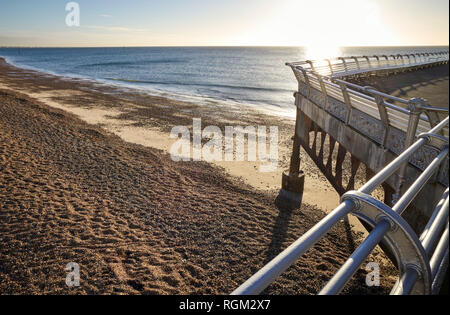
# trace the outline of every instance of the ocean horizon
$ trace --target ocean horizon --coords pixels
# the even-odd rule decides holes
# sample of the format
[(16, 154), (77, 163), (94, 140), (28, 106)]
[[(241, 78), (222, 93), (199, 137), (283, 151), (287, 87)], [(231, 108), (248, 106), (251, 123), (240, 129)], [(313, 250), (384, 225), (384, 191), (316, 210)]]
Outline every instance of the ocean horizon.
[[(272, 114), (283, 116), (291, 116), (294, 111), (293, 93), (297, 88), (297, 83), (290, 69), (284, 63), (310, 59), (322, 59), (328, 54), (313, 52), (303, 47), (236, 47), (107, 47), (65, 48), (0, 48), (0, 57), (4, 57), (9, 63), (19, 67), (65, 77), (90, 80), (120, 87), (133, 88), (145, 93), (198, 103), (218, 102), (223, 104), (244, 105), (264, 110)], [(415, 46), (385, 47), (377, 46), (375, 47), (343, 47), (336, 51), (330, 53), (329, 57), (384, 54), (391, 55), (421, 52), (434, 52), (449, 48), (446, 46)]]

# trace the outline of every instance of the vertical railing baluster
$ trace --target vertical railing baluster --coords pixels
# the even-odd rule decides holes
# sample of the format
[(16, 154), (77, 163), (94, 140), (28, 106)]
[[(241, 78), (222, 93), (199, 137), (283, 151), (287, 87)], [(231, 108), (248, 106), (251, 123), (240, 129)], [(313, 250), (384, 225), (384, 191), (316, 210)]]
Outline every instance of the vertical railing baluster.
[(376, 55), (372, 56), (375, 58), (376, 58), (378, 65), (378, 67), (381, 67), (381, 64), (380, 57)]
[(314, 64), (313, 61), (307, 60), (306, 62), (310, 65), (311, 71), (314, 72), (315, 70)]
[[(408, 108), (410, 114), (408, 123), (408, 127), (406, 133), (406, 137), (404, 147), (404, 151), (408, 148), (413, 144), (415, 140), (419, 122), (422, 111), (423, 105), (427, 105), (426, 104), (425, 100), (421, 98), (414, 98), (409, 101)], [(408, 160), (399, 168), (399, 176), (398, 183), (396, 191), (396, 201), (402, 195), (403, 191), (403, 187), (406, 180), (405, 175), (406, 177), (406, 169), (408, 164)]]
[(352, 108), (351, 99), (347, 89), (347, 87), (344, 83), (340, 82), (339, 85), (341, 89), (344, 99), (347, 109), (347, 113), (345, 121), (346, 126), (347, 125), (349, 125), (352, 113)]
[(326, 60), (328, 63), (328, 65), (330, 69), (330, 75), (332, 76), (334, 73), (331, 61), (330, 59), (326, 59)]
[(367, 56), (362, 56), (367, 60), (368, 68), (371, 69), (372, 67), (371, 62), (369, 57)]
[(384, 128), (383, 130), (382, 141), (382, 148), (386, 150), (388, 135), (389, 135), (390, 125), (388, 113), (385, 104), (384, 98), (378, 95), (375, 95), (375, 101), (378, 107), (379, 112), (380, 116), (380, 119)]
[(358, 70), (361, 70), (360, 65), (358, 59), (358, 58), (353, 56), (352, 59), (354, 59)]
[(313, 73), (317, 78), (320, 84), (322, 93), (323, 95), (323, 103), (324, 109), (328, 110), (328, 97), (326, 87), (322, 76), (316, 72), (313, 72)]
[(347, 64), (345, 59), (346, 58), (342, 57), (337, 58), (342, 61), (344, 66), (345, 71), (347, 72), (348, 70)]
[(307, 97), (310, 97), (311, 93), (311, 86), (308, 74), (306, 70), (302, 68), (299, 70), (302, 71), (305, 81), (305, 83), (307, 87)]

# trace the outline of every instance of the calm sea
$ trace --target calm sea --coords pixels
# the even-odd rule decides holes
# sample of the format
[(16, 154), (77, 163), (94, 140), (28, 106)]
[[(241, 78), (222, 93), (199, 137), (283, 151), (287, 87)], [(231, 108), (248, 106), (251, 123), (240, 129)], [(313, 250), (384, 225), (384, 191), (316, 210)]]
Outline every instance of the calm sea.
[[(293, 92), (296, 88), (296, 81), (290, 69), (284, 63), (315, 58), (308, 55), (307, 50), (303, 48), (265, 48), (261, 47), (201, 48), (180, 47), (176, 48), (157, 48), (152, 48), (0, 48), (0, 54), (13, 64), (22, 67), (59, 75), (100, 81), (104, 83), (141, 89), (149, 93), (196, 100), (214, 100), (224, 104), (237, 103), (269, 109), (273, 113), (283, 114), (293, 111)], [(347, 56), (358, 55), (391, 54), (447, 50), (447, 47), (372, 47), (354, 48), (342, 48), (340, 55)]]

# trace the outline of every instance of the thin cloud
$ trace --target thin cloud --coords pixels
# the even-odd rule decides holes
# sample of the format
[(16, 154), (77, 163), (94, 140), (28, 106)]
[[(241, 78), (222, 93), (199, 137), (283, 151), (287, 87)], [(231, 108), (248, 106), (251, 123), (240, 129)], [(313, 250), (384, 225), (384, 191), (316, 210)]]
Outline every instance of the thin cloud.
[(100, 17), (107, 18), (112, 18), (113, 16), (112, 15), (104, 14), (100, 14)]

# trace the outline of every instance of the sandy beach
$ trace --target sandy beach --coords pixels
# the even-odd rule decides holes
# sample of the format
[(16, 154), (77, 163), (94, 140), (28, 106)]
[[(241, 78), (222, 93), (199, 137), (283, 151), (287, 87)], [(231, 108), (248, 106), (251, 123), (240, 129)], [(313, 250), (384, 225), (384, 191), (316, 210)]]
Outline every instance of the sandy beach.
[[(302, 208), (296, 208), (277, 197), (280, 186), (282, 169), (287, 168), (290, 155), (293, 121), (266, 115), (249, 109), (237, 108), (225, 111), (218, 105), (202, 106), (74, 79), (67, 79), (13, 67), (0, 61), (0, 234), (2, 245), (0, 252), (0, 293), (8, 294), (228, 294), (316, 223), (338, 204), (338, 196), (304, 153), (303, 159), (308, 183)], [(173, 163), (167, 151), (170, 146), (168, 134), (174, 125), (192, 125), (192, 117), (201, 117), (205, 125), (277, 125), (280, 131), (280, 164), (278, 173), (258, 173), (256, 163), (248, 162), (212, 165), (202, 162)], [(265, 292), (272, 294), (313, 294), (321, 288), (355, 248), (359, 237), (342, 222), (325, 238)], [(368, 289), (365, 284), (365, 272), (361, 270), (343, 292), (348, 294), (387, 293), (395, 278), (395, 268), (385, 261), (383, 254), (378, 250), (368, 259), (382, 262), (382, 287)], [(65, 265), (76, 261), (81, 267), (81, 286), (73, 290), (65, 286)]]
[[(295, 122), (294, 117), (290, 118), (272, 116), (245, 106), (228, 107), (225, 111), (222, 104), (212, 102), (202, 105), (143, 94), (134, 89), (120, 88), (79, 79), (69, 79), (14, 67), (0, 59), (0, 88), (17, 91), (40, 101), (45, 104), (74, 114), (89, 124), (99, 125), (106, 130), (117, 135), (125, 141), (148, 146), (168, 152), (175, 140), (170, 138), (170, 131), (175, 126), (183, 126), (192, 127), (192, 118), (201, 118), (203, 127), (210, 125), (218, 126), (223, 130), (224, 126), (259, 126), (277, 126), (279, 130), (279, 163), (277, 171), (266, 173), (259, 172), (260, 163), (254, 162), (213, 162), (218, 166), (223, 168), (232, 176), (240, 177), (247, 184), (259, 190), (277, 193), (281, 186), (282, 170), (288, 169), (291, 156), (293, 130)], [(304, 202), (328, 211), (334, 209), (339, 201), (339, 196), (309, 158), (306, 152), (302, 152), (302, 167), (306, 173), (308, 185), (305, 189)]]

